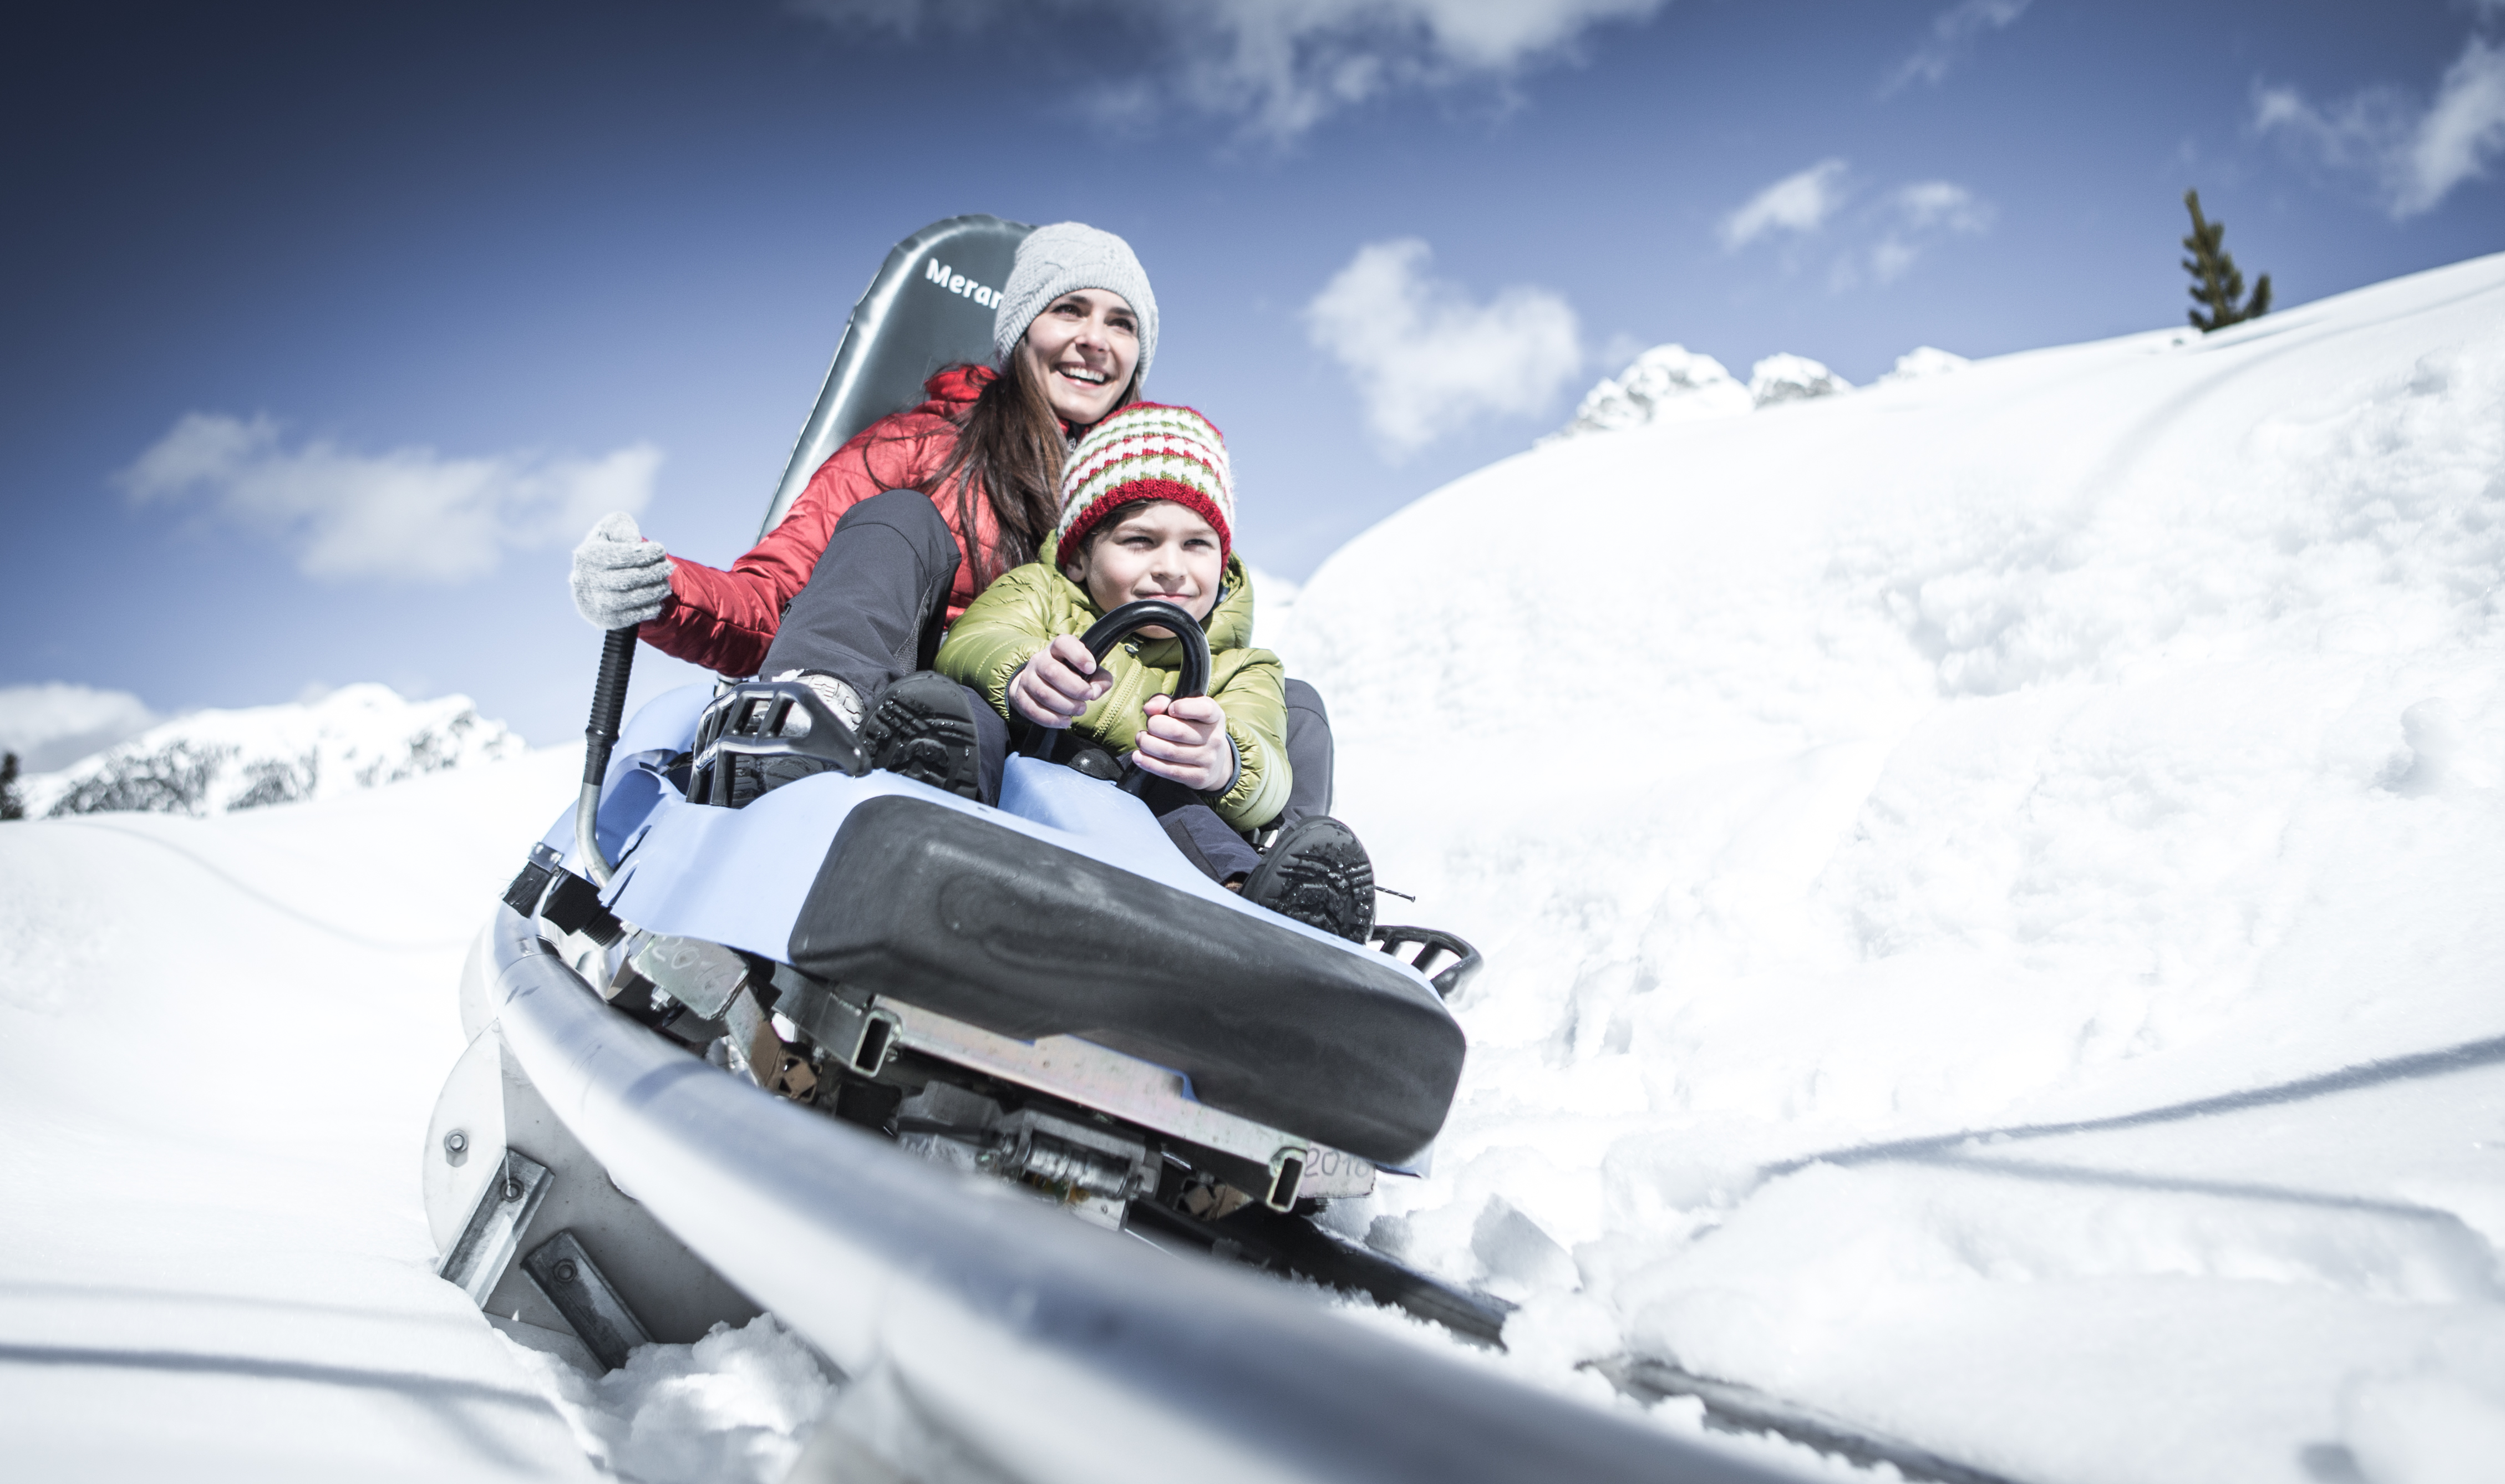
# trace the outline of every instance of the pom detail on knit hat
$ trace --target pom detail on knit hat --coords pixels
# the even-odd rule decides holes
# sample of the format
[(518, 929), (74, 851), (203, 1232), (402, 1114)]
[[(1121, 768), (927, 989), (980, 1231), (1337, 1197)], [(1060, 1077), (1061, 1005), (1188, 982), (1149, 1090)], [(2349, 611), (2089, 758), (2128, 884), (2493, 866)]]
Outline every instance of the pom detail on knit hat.
[(1138, 402), (1111, 412), (1081, 439), (1069, 459), (1063, 482), (1062, 512), (1056, 535), (1058, 550), (1074, 553), (1091, 532), (1124, 506), (1145, 501), (1168, 500), (1200, 514), (1219, 535), (1222, 558), (1230, 554), (1235, 509), (1230, 468), (1221, 434), (1203, 416), (1191, 408)]
[(995, 351), (1003, 366), (1036, 318), (1063, 295), (1081, 289), (1102, 289), (1122, 297), (1138, 320), (1139, 354), (1136, 373), (1144, 386), (1157, 343), (1158, 312), (1147, 274), (1127, 242), (1119, 236), (1074, 221), (1039, 227), (1020, 242), (995, 315)]

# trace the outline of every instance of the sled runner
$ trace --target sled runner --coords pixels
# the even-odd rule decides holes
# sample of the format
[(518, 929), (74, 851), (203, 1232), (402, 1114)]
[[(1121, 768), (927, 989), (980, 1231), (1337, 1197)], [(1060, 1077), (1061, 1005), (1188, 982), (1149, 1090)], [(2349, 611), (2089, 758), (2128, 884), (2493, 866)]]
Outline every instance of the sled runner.
[[(751, 681), (684, 689), (652, 700), (618, 732), (631, 630), (609, 636), (582, 799), (536, 846), (497, 910), (530, 922), (612, 1008), (759, 1088), (892, 1139), (903, 1151), (1038, 1190), (1098, 1225), (1371, 1293), (1482, 1340), (1495, 1340), (1502, 1306), (1441, 1287), (1313, 1224), (1326, 1201), (1367, 1195), (1381, 1172), (1420, 1167), (1448, 1112), (1466, 1048), (1445, 1002), (1479, 966), (1467, 942), (1434, 929), (1383, 928), (1353, 943), (1244, 901), (1189, 864), (1138, 797), (1111, 779), (1032, 755), (1009, 758), (996, 808), (867, 765), (850, 732), (806, 686)], [(499, 1048), (476, 954), (463, 987), (465, 1027), (476, 1037), (438, 1105), (426, 1184), (442, 1273), (504, 1321), (572, 1335), (609, 1365), (643, 1339), (687, 1340), (756, 1310), (607, 1180)], [(923, 377), (945, 364), (989, 359), (993, 297), (1027, 228), (986, 217), (955, 217), (900, 243), (857, 307), (764, 522), (770, 530), (820, 462), (863, 426), (914, 401)], [(1111, 613), (1083, 640), (1100, 658), (1137, 628), (1161, 624), (1185, 639), (1182, 695), (1200, 694), (1210, 664), (1197, 623), (1172, 605), (1148, 601)], [(812, 759), (822, 770), (734, 803), (734, 769), (777, 757)]]

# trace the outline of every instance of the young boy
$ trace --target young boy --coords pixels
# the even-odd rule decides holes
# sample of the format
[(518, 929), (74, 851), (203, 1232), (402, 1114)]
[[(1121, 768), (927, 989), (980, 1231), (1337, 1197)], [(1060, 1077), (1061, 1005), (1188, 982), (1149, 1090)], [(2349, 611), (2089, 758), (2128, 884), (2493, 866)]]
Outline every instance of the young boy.
[[(1271, 652), (1251, 647), (1251, 604), (1218, 608), (1224, 594), (1249, 588), (1249, 574), (1230, 549), (1234, 499), (1224, 442), (1216, 429), (1192, 409), (1135, 403), (1106, 417), (1079, 442), (1066, 467), (1061, 521), (1033, 563), (1006, 572), (969, 606), (937, 652), (936, 674), (912, 675), (891, 686), (862, 734), (873, 757), (898, 757), (900, 769), (978, 797), (995, 794), (1009, 725), (1064, 729), (1158, 777), (1145, 798), (1183, 854), (1210, 876), (1281, 914), (1358, 941), (1372, 928), (1374, 892), (1369, 859), (1352, 832), (1329, 817), (1305, 819), (1261, 854), (1244, 836), (1278, 818), (1290, 793), (1282, 665)], [(1166, 628), (1142, 629), (1098, 663), (1077, 637), (1112, 608), (1150, 598), (1173, 602), (1208, 625), (1211, 670), (1206, 696), (1175, 699), (1183, 648)], [(915, 767), (908, 736), (928, 739), (921, 751), (936, 766)], [(968, 714), (978, 696), (993, 715)]]

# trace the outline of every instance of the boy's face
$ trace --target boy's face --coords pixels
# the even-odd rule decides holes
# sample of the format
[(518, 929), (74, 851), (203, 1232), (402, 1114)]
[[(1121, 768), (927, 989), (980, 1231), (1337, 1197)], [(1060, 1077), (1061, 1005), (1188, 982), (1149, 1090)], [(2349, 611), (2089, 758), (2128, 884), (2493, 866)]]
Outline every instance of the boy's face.
[[(1063, 568), (1104, 612), (1144, 599), (1165, 599), (1205, 620), (1216, 603), (1224, 565), (1218, 534), (1200, 514), (1171, 501), (1147, 501), (1121, 508), (1093, 534), (1086, 551)], [(1140, 631), (1150, 638), (1173, 637), (1170, 630), (1156, 625)]]

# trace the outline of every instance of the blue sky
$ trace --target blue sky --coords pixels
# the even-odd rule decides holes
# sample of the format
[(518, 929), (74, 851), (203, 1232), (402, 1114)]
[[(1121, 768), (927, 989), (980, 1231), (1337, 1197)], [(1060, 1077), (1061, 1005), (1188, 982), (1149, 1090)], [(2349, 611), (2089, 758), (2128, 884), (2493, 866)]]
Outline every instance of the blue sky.
[(97, 5), (19, 20), (1, 71), (11, 230), (0, 234), (0, 490), (9, 552), (0, 729), (41, 727), (46, 681), (128, 692), (123, 716), (289, 700), (316, 687), (377, 679), (419, 696), (463, 690), (541, 743), (579, 731), (597, 642), (565, 598), (566, 550), (598, 512), (624, 503), (674, 551), (721, 565), (746, 548), (853, 299), (897, 237), (956, 212), (1091, 222), (1130, 237), (1158, 288), (1163, 323), (1153, 394), (1201, 406), (1229, 434), (1255, 564), (1299, 578), (1353, 534), (1447, 479), (1528, 445), (1638, 349), (1676, 339), (1733, 368), (1790, 350), (1864, 382), (1920, 343), (1974, 357), (2182, 323), (2181, 191), (2197, 185), (2246, 272), (2271, 271), (2282, 306), (2505, 247), (2505, 4), (2412, 0), (2162, 5), (2132, 0), (1219, 0), (1175, 7), (1139, 0), (721, 0), (720, 4)]

